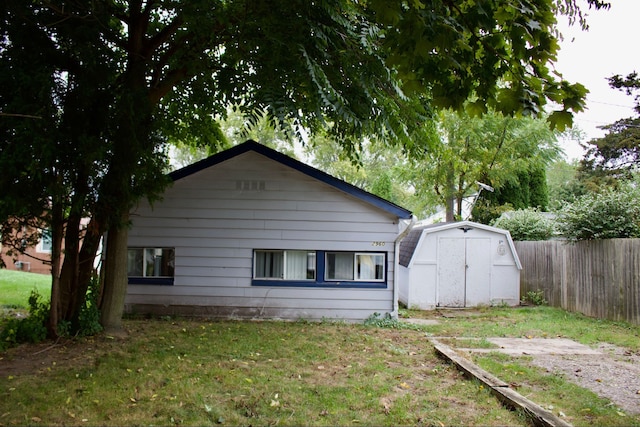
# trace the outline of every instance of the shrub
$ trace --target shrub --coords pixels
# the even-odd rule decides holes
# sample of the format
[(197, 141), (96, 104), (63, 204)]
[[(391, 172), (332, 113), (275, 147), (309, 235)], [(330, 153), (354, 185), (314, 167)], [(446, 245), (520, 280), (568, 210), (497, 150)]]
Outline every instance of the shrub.
[(513, 240), (524, 241), (546, 240), (553, 236), (554, 228), (554, 223), (542, 213), (532, 208), (528, 208), (511, 212), (509, 215), (503, 215), (493, 222), (493, 226), (504, 229), (509, 231)]
[(29, 342), (36, 343), (44, 340), (47, 335), (46, 323), (48, 319), (50, 307), (49, 302), (42, 302), (41, 297), (36, 291), (32, 291), (28, 300), (29, 308), (29, 315), (24, 318), (12, 318), (7, 320), (4, 324), (0, 333), (0, 351), (20, 343)]
[(527, 292), (525, 296), (522, 299), (522, 303), (527, 304), (527, 303), (532, 304), (538, 306), (543, 305), (547, 305), (547, 301), (544, 297), (544, 293), (541, 289), (536, 291), (531, 291)]
[[(49, 319), (50, 307), (49, 301), (43, 302), (40, 295), (36, 291), (32, 291), (28, 300), (29, 310), (29, 316), (21, 318), (10, 318), (2, 321), (0, 325), (0, 351), (21, 343), (36, 343), (44, 340), (47, 336), (47, 324)], [(79, 336), (89, 336), (101, 332), (103, 329), (100, 323), (100, 313), (98, 308), (99, 286), (98, 277), (93, 277), (88, 287), (85, 303), (80, 310), (77, 329), (74, 329), (71, 322), (67, 320), (61, 320), (58, 325), (57, 332), (59, 336), (68, 336), (74, 333)]]
[(558, 229), (562, 235), (571, 241), (622, 238), (631, 238), (640, 237), (640, 206), (637, 191), (630, 187), (619, 190), (607, 190), (598, 194), (594, 193), (583, 196), (559, 211), (558, 216)]
[(392, 318), (388, 312), (383, 316), (379, 313), (376, 312), (371, 315), (364, 321), (364, 325), (374, 327), (384, 328), (391, 329), (418, 329), (420, 328), (416, 325), (399, 321), (398, 319)]
[(81, 308), (79, 315), (79, 336), (90, 336), (100, 332), (104, 329), (100, 323), (100, 312), (98, 306), (98, 302), (100, 285), (98, 276), (93, 276), (88, 287), (84, 305)]

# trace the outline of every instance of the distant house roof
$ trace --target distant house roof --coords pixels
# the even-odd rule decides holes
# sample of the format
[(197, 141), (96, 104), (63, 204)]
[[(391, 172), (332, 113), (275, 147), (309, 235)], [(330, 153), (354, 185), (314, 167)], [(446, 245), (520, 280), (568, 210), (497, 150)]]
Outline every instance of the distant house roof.
[(173, 181), (176, 181), (240, 155), (251, 151), (255, 152), (318, 180), (367, 203), (400, 218), (406, 219), (411, 218), (412, 214), (411, 212), (395, 204), (310, 166), (304, 163), (292, 158), (252, 140), (249, 140), (241, 144), (180, 169), (170, 173), (169, 176)]
[(432, 233), (453, 228), (468, 229), (476, 228), (504, 235), (514, 256), (516, 265), (520, 269), (522, 268), (509, 232), (510, 231), (471, 221), (459, 221), (457, 222), (449, 222), (432, 224), (414, 227), (400, 243), (399, 254), (399, 264), (405, 267), (408, 267), (414, 254), (421, 236), (424, 234)]

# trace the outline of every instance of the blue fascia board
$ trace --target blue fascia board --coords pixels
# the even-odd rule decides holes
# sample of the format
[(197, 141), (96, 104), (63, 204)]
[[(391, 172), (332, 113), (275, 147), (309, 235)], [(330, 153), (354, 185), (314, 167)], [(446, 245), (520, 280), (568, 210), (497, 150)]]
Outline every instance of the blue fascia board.
[(411, 211), (403, 208), (378, 196), (368, 192), (306, 164), (281, 153), (252, 140), (249, 140), (241, 144), (180, 169), (170, 173), (169, 176), (174, 182), (205, 169), (250, 151), (253, 151), (316, 179), (365, 202), (402, 219), (409, 219), (412, 215)]

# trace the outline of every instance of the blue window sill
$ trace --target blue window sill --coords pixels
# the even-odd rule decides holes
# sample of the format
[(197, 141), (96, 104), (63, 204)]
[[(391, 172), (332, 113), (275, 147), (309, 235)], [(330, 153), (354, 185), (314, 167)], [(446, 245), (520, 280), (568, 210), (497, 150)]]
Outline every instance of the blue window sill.
[(356, 288), (379, 289), (387, 289), (387, 282), (367, 282), (345, 281), (314, 281), (310, 280), (306, 281), (284, 280), (275, 280), (253, 279), (252, 282), (252, 286), (286, 287), (298, 287), (321, 288)]
[(128, 277), (128, 285), (153, 285), (172, 286), (174, 283), (174, 277)]

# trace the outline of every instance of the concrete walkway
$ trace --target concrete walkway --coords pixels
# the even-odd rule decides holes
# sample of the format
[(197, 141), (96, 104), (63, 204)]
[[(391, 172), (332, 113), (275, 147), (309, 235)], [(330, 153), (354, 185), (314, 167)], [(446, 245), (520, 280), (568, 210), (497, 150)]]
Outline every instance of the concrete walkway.
[(487, 352), (498, 351), (512, 356), (525, 355), (594, 355), (603, 354), (600, 351), (566, 338), (492, 338), (485, 339), (499, 348), (459, 348), (457, 350), (473, 352)]

